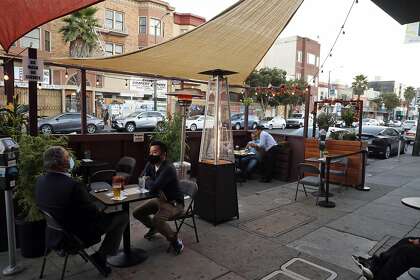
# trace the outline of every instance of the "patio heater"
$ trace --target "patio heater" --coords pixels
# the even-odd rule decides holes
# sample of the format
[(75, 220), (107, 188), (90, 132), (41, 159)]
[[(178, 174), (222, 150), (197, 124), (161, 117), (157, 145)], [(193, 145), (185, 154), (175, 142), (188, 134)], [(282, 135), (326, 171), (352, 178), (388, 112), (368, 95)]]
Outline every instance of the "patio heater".
[(180, 179), (187, 179), (187, 173), (191, 168), (191, 164), (184, 161), (185, 157), (186, 135), (186, 125), (187, 111), (191, 104), (193, 98), (203, 98), (203, 95), (199, 89), (195, 89), (189, 88), (191, 89), (185, 89), (177, 90), (173, 93), (169, 93), (166, 95), (176, 97), (181, 108), (182, 121), (181, 134), (181, 145), (180, 158), (179, 162), (175, 162), (174, 165), (177, 171), (178, 177)]
[(206, 96), (205, 118), (201, 141), (198, 168), (197, 182), (199, 187), (196, 206), (197, 213), (202, 218), (214, 224), (223, 222), (235, 217), (239, 218), (237, 192), (235, 178), (234, 149), (230, 115), (230, 98), (227, 78), (225, 76), (235, 74), (235, 72), (218, 69), (199, 73), (213, 77), (208, 81), (208, 88)]

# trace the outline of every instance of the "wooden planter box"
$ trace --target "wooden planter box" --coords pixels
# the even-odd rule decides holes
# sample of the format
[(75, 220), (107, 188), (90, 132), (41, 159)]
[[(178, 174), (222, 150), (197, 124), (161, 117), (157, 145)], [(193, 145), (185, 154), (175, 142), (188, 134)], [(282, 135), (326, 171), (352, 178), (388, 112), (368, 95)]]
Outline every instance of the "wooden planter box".
[[(345, 178), (333, 176), (330, 176), (330, 182), (355, 187), (361, 186), (363, 183), (362, 179), (363, 173), (362, 174), (363, 167), (363, 156), (364, 155), (360, 154), (349, 156), (349, 163), (347, 172), (347, 176)], [(352, 153), (362, 150), (366, 149), (368, 143), (360, 141), (332, 140), (326, 140), (326, 149), (330, 155), (338, 155)], [(315, 139), (305, 139), (305, 158), (316, 157), (320, 157), (319, 141)], [(331, 169), (338, 169), (340, 168), (331, 163)]]

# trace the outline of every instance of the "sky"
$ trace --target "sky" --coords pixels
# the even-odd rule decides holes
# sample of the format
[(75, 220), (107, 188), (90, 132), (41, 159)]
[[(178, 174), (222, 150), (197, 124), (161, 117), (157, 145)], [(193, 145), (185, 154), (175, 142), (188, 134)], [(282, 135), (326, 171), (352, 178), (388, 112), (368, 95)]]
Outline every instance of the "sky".
[[(345, 35), (341, 36), (339, 41), (325, 65), (324, 72), (320, 77), (320, 81), (328, 81), (328, 74), (331, 70), (331, 81), (350, 84), (355, 75), (362, 74), (368, 76), (369, 80), (395, 80), (409, 86), (420, 87), (420, 74), (417, 68), (420, 64), (420, 43), (404, 44), (406, 26), (402, 26), (369, 0), (359, 0), (352, 11), (345, 28)], [(344, 21), (353, 0), (305, 0), (285, 30), (280, 34), (281, 38), (298, 35), (311, 38), (320, 42), (321, 46), (321, 62), (325, 59)], [(188, 12), (202, 16), (209, 20), (237, 1), (234, 0), (167, 0), (171, 5), (175, 7), (177, 12)]]

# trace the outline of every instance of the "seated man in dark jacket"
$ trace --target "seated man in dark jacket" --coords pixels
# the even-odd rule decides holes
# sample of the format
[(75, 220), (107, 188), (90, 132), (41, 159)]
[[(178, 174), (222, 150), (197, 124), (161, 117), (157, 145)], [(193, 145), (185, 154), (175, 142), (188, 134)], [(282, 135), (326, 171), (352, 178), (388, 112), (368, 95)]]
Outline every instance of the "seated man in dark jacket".
[[(66, 230), (72, 233), (82, 240), (86, 246), (90, 246), (101, 241), (101, 236), (105, 233), (105, 237), (99, 249), (92, 257), (98, 265), (102, 266), (106, 272), (110, 272), (110, 268), (106, 264), (106, 257), (110, 255), (115, 255), (119, 248), (123, 232), (127, 225), (129, 220), (128, 214), (122, 212), (107, 214), (101, 213), (91, 201), (85, 186), (70, 177), (69, 172), (71, 159), (68, 152), (63, 147), (50, 147), (44, 154), (44, 167), (46, 174), (38, 178), (36, 185), (36, 199), (38, 207), (52, 215)], [(49, 232), (47, 241), (50, 248), (60, 248), (62, 236)]]
[[(175, 254), (180, 254), (184, 247), (182, 242), (168, 224), (167, 221), (183, 212), (184, 208), (184, 200), (182, 192), (180, 190), (176, 171), (172, 163), (166, 160), (167, 148), (165, 144), (159, 141), (155, 141), (151, 143), (149, 154), (149, 160), (143, 172), (143, 176), (146, 176), (146, 188), (153, 193), (159, 194), (159, 198), (153, 199), (134, 210), (133, 216), (149, 228), (149, 232), (144, 237), (150, 239), (158, 232), (167, 238), (174, 250)], [(154, 215), (152, 219), (150, 215)]]

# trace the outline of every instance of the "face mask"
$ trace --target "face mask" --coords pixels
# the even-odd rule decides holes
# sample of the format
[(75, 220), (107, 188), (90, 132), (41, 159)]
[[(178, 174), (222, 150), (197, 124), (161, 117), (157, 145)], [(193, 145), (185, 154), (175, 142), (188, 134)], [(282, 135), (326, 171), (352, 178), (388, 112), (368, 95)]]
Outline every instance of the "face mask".
[(69, 171), (73, 170), (73, 169), (75, 165), (75, 163), (72, 157), (70, 157), (69, 160)]
[(149, 158), (148, 159), (150, 163), (155, 165), (159, 163), (161, 159), (160, 156), (161, 155), (149, 155)]

